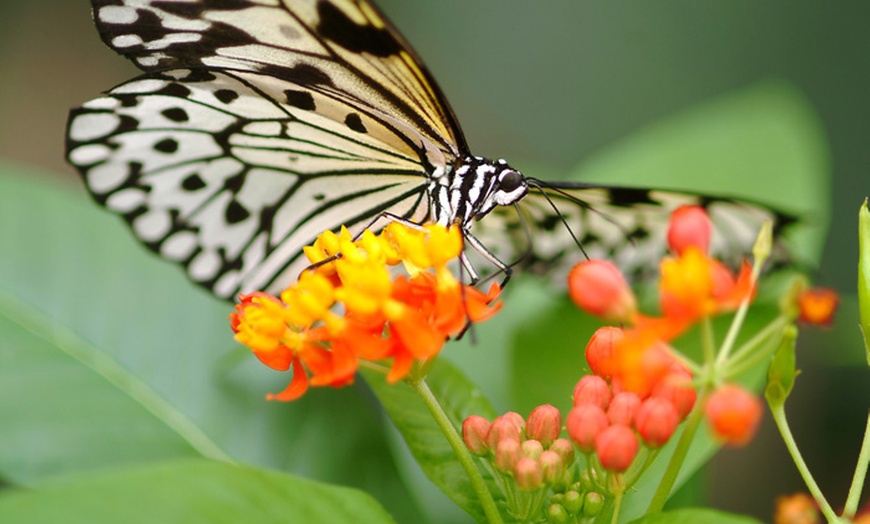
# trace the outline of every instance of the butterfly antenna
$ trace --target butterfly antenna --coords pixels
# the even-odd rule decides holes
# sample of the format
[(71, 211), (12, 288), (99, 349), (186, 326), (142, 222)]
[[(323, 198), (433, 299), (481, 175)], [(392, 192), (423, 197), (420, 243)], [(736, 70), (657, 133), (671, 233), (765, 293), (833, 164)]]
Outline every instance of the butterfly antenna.
[[(537, 179), (527, 179), (527, 183), (538, 190), (554, 211), (586, 259), (590, 258), (586, 251), (568, 223), (564, 216), (543, 188), (541, 182)], [(548, 187), (548, 189), (554, 190), (558, 193), (566, 197), (570, 200), (588, 209), (593, 209), (588, 204), (555, 188)]]
[[(622, 232), (623, 236), (634, 245), (636, 244), (635, 240), (627, 229), (615, 219), (611, 216), (597, 209), (588, 203), (565, 191), (557, 187), (550, 186), (544, 181), (537, 179), (527, 179), (530, 184), (537, 188), (548, 201), (555, 210), (556, 208), (554, 204), (544, 190), (544, 188), (558, 194), (573, 203), (599, 216)], [(589, 184), (591, 185), (583, 186), (590, 189), (602, 187)], [(558, 215), (562, 218), (561, 214)]]

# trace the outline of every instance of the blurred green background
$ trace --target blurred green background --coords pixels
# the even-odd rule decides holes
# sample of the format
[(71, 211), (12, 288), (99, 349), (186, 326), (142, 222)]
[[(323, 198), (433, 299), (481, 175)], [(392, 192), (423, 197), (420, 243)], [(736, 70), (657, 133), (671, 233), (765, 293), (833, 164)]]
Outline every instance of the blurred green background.
[[(711, 98), (768, 79), (782, 79), (798, 87), (818, 113), (829, 140), (834, 218), (817, 282), (854, 294), (858, 205), (870, 192), (870, 146), (870, 69), (868, 65), (870, 4), (855, 2), (776, 1), (662, 2), (582, 2), (571, 0), (381, 0), (380, 6), (422, 55), (449, 98), (476, 154), (505, 158), (531, 176), (539, 175), (526, 166), (564, 173), (609, 144), (660, 119)], [(74, 171), (62, 160), (66, 111), (136, 74), (132, 66), (103, 46), (92, 24), (87, 2), (33, 0), (0, 3), (0, 160), (42, 167), (70, 185), (78, 185)], [(841, 338), (811, 335), (803, 339), (798, 364), (804, 369), (789, 410), (802, 416), (795, 428), (800, 444), (811, 453), (809, 462), (836, 508), (844, 500), (869, 399), (866, 369), (855, 365), (861, 355), (844, 355), (846, 348), (855, 353), (854, 320), (847, 316), (839, 320), (846, 334)], [(749, 449), (721, 453), (708, 469), (706, 489), (714, 506), (769, 518), (775, 496), (803, 488), (768, 419), (760, 437)], [(837, 340), (847, 340), (849, 347), (838, 347)]]

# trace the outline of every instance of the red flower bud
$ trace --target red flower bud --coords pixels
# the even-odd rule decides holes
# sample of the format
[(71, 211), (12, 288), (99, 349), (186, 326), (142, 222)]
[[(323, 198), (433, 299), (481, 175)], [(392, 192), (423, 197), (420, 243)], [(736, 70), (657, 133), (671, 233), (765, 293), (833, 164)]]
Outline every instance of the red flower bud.
[(507, 412), (498, 418), (504, 418), (508, 420), (515, 425), (519, 433), (522, 434), (525, 429), (525, 420), (519, 413), (515, 412)]
[(573, 405), (576, 406), (587, 404), (591, 404), (599, 407), (603, 410), (607, 409), (612, 397), (610, 387), (604, 379), (595, 375), (586, 375), (579, 380), (574, 389), (573, 396)]
[(561, 458), (566, 468), (570, 466), (574, 463), (575, 455), (574, 447), (569, 440), (562, 438), (558, 438), (550, 445), (549, 450), (558, 454)]
[(607, 411), (607, 416), (611, 424), (619, 424), (629, 426), (633, 423), (636, 412), (641, 404), (641, 400), (635, 393), (626, 391), (618, 393), (614, 396)]
[(694, 246), (704, 253), (708, 253), (712, 227), (711, 222), (705, 210), (698, 206), (682, 206), (671, 213), (667, 236), (668, 244), (673, 251), (680, 254), (689, 246)]
[(697, 396), (696, 391), (691, 382), (692, 378), (691, 373), (678, 366), (672, 368), (670, 372), (663, 377), (653, 388), (651, 396), (665, 399), (671, 402), (677, 410), (680, 420), (684, 420), (693, 407)]
[(514, 471), (517, 483), (521, 489), (528, 491), (532, 491), (541, 487), (543, 480), (542, 468), (538, 461), (529, 457), (522, 457), (517, 462), (515, 466)]
[(471, 452), (477, 455), (484, 455), (489, 449), (487, 445), (487, 436), (491, 428), (492, 424), (484, 418), (477, 415), (472, 415), (464, 420), (462, 427), (462, 433), (463, 439), (466, 445)]
[(630, 320), (637, 308), (636, 299), (619, 269), (611, 262), (604, 260), (587, 260), (577, 264), (571, 271), (568, 278), (568, 286), (569, 294), (574, 302), (583, 310), (604, 320), (617, 322)]
[(521, 433), (515, 421), (510, 417), (506, 417), (503, 415), (495, 419), (492, 424), (486, 438), (486, 442), (489, 448), (495, 450), (500, 442), (504, 440), (512, 440), (519, 444), (521, 440)]
[(572, 409), (567, 418), (566, 426), (569, 436), (582, 452), (587, 453), (591, 452), (595, 446), (595, 438), (609, 425), (606, 415), (602, 409), (596, 405), (590, 404), (583, 404)]
[(600, 328), (594, 333), (586, 347), (585, 354), (587, 362), (591, 369), (592, 373), (603, 378), (609, 378), (612, 373), (614, 348), (624, 337), (624, 333), (621, 328), (610, 326), (605, 326)]
[(566, 469), (565, 464), (560, 455), (553, 451), (548, 450), (543, 452), (538, 458), (541, 468), (543, 481), (549, 483), (554, 482), (562, 477)]
[(513, 471), (515, 465), (523, 456), (520, 442), (510, 439), (504, 439), (500, 441), (495, 449), (495, 459), (494, 461), (496, 468), (504, 472), (509, 472)]
[(605, 429), (596, 436), (594, 444), (595, 451), (599, 461), (604, 469), (615, 472), (623, 472), (630, 466), (639, 449), (639, 444), (634, 431), (623, 425), (614, 425)]
[(641, 404), (636, 414), (635, 421), (635, 426), (640, 436), (649, 448), (658, 448), (665, 444), (673, 434), (679, 424), (680, 418), (676, 408), (667, 400), (660, 398), (650, 397)]
[(762, 408), (760, 400), (754, 395), (737, 385), (729, 384), (721, 387), (713, 393), (707, 401), (705, 408), (705, 413), (714, 434), (731, 445), (740, 446), (747, 444), (753, 437), (761, 420)]
[(526, 426), (526, 433), (528, 437), (539, 441), (544, 447), (548, 447), (552, 442), (558, 438), (561, 432), (562, 421), (561, 414), (558, 409), (551, 405), (547, 404), (535, 408), (529, 415)]
[(536, 459), (540, 457), (544, 450), (542, 444), (538, 441), (533, 439), (529, 439), (522, 442), (521, 446), (524, 456)]

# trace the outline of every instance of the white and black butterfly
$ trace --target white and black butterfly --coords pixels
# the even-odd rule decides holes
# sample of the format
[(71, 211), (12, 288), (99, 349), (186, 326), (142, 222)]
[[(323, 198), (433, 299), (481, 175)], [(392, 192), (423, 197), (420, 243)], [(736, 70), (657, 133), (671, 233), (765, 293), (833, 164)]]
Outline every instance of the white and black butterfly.
[(281, 291), (309, 264), (300, 250), (322, 231), (346, 225), (355, 233), (383, 213), (418, 223), (429, 220), (460, 224), (467, 242), (503, 271), (505, 262), (541, 269), (581, 256), (577, 240), (588, 255), (611, 258), (631, 272), (646, 269), (664, 250), (663, 229), (671, 209), (684, 204), (700, 204), (709, 209), (718, 233), (720, 251), (745, 252), (763, 219), (774, 219), (780, 228), (790, 220), (782, 214), (728, 200), (661, 191), (543, 182), (523, 176), (502, 160), (493, 161), (472, 155), (450, 106), (417, 54), (371, 2), (361, 0), (92, 0), (95, 21), (105, 43), (134, 62), (146, 73), (71, 111), (67, 139), (68, 159), (79, 169), (96, 202), (123, 216), (137, 237), (154, 252), (185, 267), (190, 278), (223, 299), (252, 290)]

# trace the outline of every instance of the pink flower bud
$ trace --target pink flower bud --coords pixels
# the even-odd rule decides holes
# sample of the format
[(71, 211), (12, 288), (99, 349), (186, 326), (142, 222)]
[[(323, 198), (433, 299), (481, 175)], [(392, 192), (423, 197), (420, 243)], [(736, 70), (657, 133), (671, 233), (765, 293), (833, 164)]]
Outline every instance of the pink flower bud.
[(561, 414), (558, 409), (551, 405), (547, 404), (535, 408), (530, 414), (527, 421), (526, 432), (528, 437), (539, 441), (544, 447), (548, 447), (554, 440), (558, 438), (561, 432), (562, 421)]
[(671, 371), (666, 374), (653, 388), (651, 396), (665, 399), (671, 402), (677, 410), (680, 420), (684, 420), (693, 407), (697, 396), (696, 391), (691, 382), (692, 378), (691, 373), (679, 367), (672, 367)]
[(590, 404), (583, 404), (572, 409), (567, 418), (566, 426), (568, 434), (572, 440), (582, 452), (587, 453), (591, 452), (595, 446), (595, 439), (609, 424), (605, 413), (600, 407)]
[(521, 445), (524, 456), (536, 459), (540, 457), (544, 450), (543, 446), (539, 441), (532, 439), (524, 440)]
[(492, 424), (484, 418), (477, 415), (471, 415), (463, 421), (462, 430), (463, 440), (470, 451), (477, 455), (485, 455), (489, 450), (486, 439)]
[(560, 479), (563, 475), (566, 469), (565, 464), (560, 455), (553, 451), (548, 450), (543, 452), (538, 458), (541, 468), (543, 481), (547, 483), (552, 483)]
[(613, 362), (613, 354), (615, 345), (624, 338), (624, 332), (621, 328), (610, 326), (605, 326), (596, 330), (586, 347), (585, 356), (592, 373), (606, 379), (612, 374)]
[(759, 425), (762, 414), (762, 405), (758, 398), (737, 385), (729, 384), (721, 387), (712, 394), (707, 401), (705, 408), (705, 413), (714, 434), (731, 445), (742, 446), (751, 441)]
[(599, 407), (603, 410), (606, 410), (612, 397), (610, 387), (604, 379), (595, 375), (586, 375), (579, 380), (574, 389), (573, 396), (573, 403), (575, 407), (580, 405), (591, 404)]
[(552, 451), (558, 454), (561, 458), (566, 468), (571, 466), (574, 462), (575, 458), (575, 454), (574, 447), (568, 439), (560, 438), (554, 441), (549, 447), (549, 451)]
[(711, 222), (705, 210), (698, 206), (682, 206), (671, 213), (667, 236), (668, 244), (673, 251), (680, 254), (689, 246), (694, 246), (704, 253), (708, 253), (712, 228)]
[(542, 486), (543, 481), (542, 468), (538, 461), (529, 457), (522, 457), (515, 464), (514, 472), (517, 483), (521, 489), (528, 491), (535, 490)]
[(635, 426), (640, 436), (648, 447), (655, 449), (665, 444), (673, 434), (679, 424), (680, 418), (674, 405), (667, 400), (655, 397), (650, 397), (641, 404), (636, 414), (635, 421)]
[(635, 415), (641, 403), (640, 399), (635, 393), (626, 391), (618, 393), (614, 396), (607, 410), (607, 416), (611, 424), (619, 424), (629, 426), (633, 423)]
[(633, 430), (625, 426), (615, 425), (607, 428), (598, 434), (595, 439), (594, 448), (599, 461), (604, 469), (614, 472), (623, 472), (630, 466), (639, 449), (639, 443)]
[(521, 445), (519, 442), (511, 439), (504, 439), (498, 442), (495, 452), (495, 459), (494, 461), (496, 468), (504, 472), (512, 472), (519, 459), (523, 457)]
[(605, 260), (587, 260), (577, 264), (571, 271), (568, 278), (568, 286), (569, 294), (574, 302), (583, 310), (607, 321), (620, 322), (630, 320), (637, 308), (636, 300), (624, 277), (613, 263)]
[(506, 440), (514, 440), (518, 445), (521, 440), (521, 434), (514, 420), (501, 416), (494, 420), (486, 437), (486, 443), (490, 449), (497, 449), (499, 442)]

